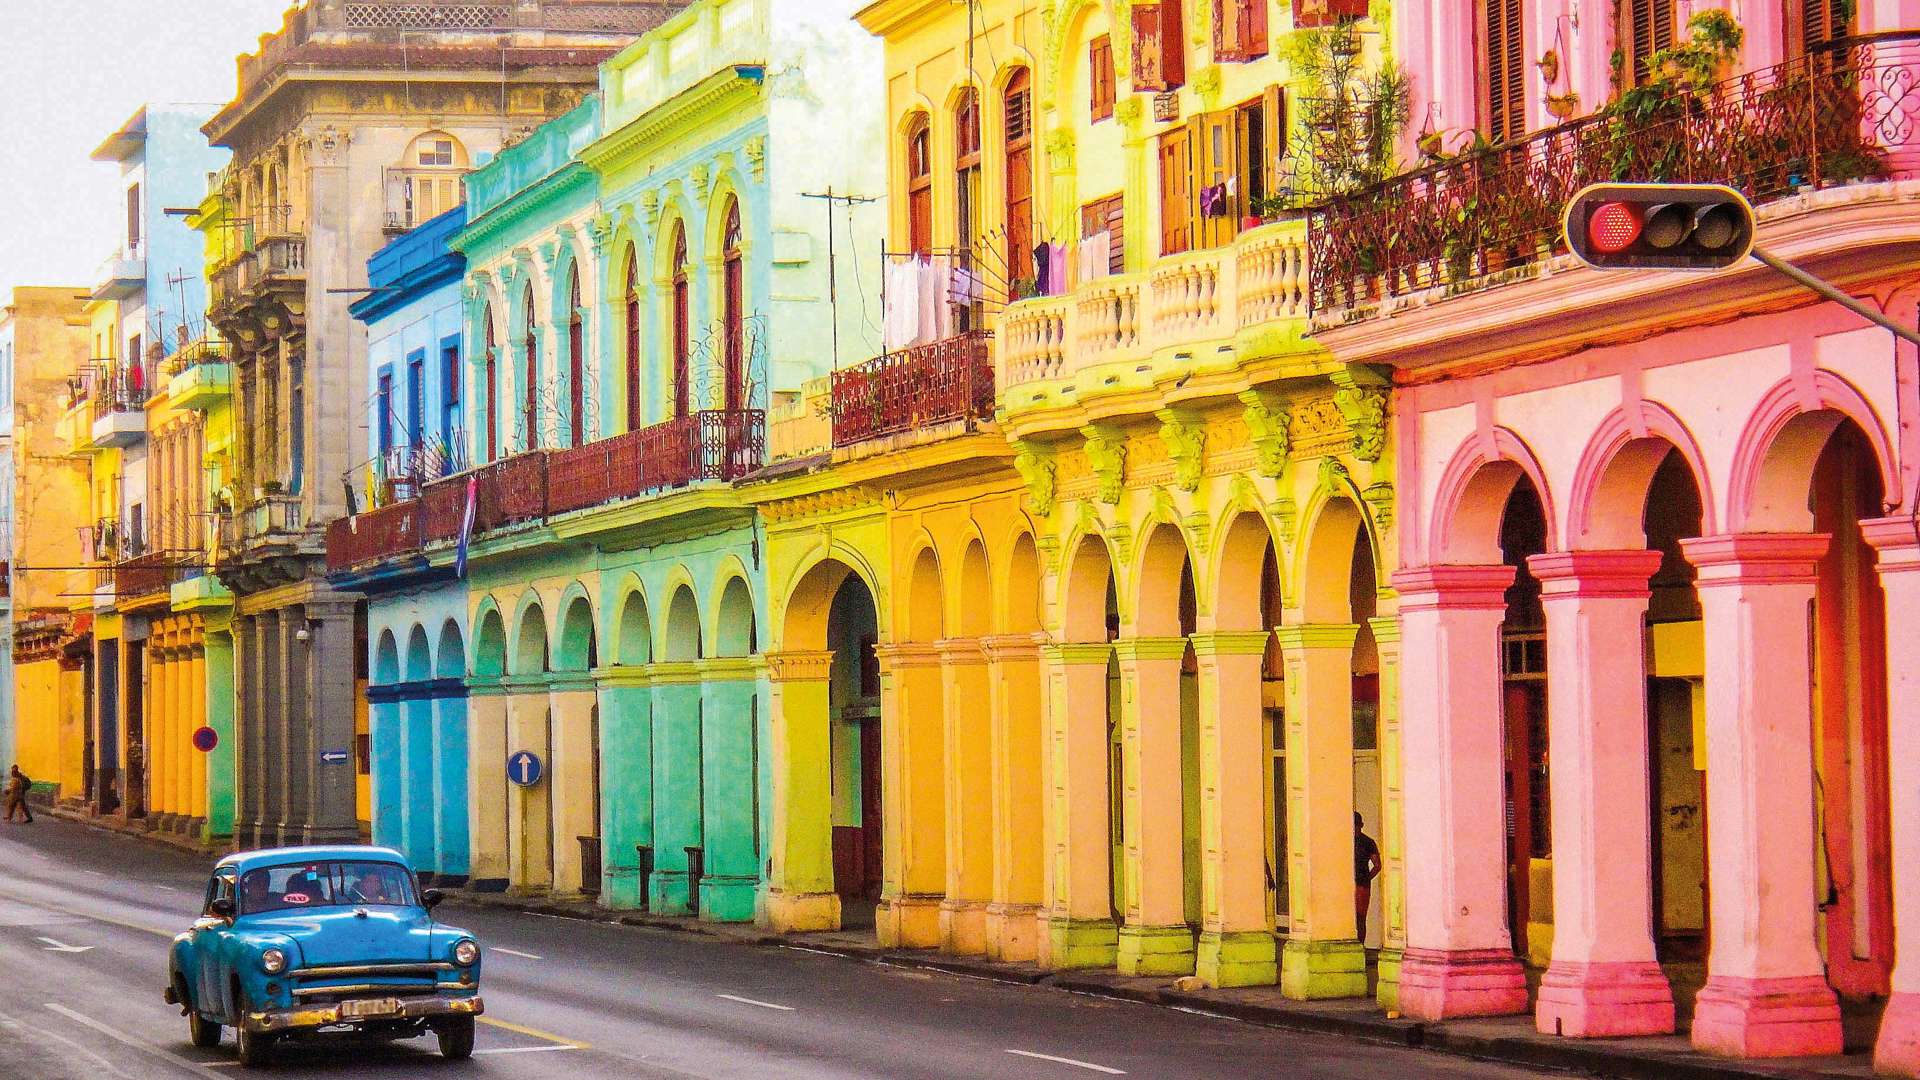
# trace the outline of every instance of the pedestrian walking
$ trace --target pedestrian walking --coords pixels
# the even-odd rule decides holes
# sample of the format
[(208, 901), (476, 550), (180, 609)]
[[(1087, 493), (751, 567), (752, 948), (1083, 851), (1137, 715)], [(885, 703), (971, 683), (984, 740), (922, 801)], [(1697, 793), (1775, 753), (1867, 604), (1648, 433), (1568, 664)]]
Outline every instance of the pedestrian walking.
[(1355, 840), (1356, 910), (1356, 936), (1364, 944), (1367, 933), (1367, 918), (1370, 906), (1372, 882), (1379, 874), (1383, 866), (1381, 855), (1377, 844), (1364, 830), (1364, 817), (1358, 812), (1354, 812)]
[(32, 823), (34, 819), (28, 801), (28, 793), (31, 787), (31, 781), (16, 763), (11, 768), (6, 787), (6, 808), (5, 819), (9, 822), (14, 821), (16, 810), (24, 815), (24, 823)]

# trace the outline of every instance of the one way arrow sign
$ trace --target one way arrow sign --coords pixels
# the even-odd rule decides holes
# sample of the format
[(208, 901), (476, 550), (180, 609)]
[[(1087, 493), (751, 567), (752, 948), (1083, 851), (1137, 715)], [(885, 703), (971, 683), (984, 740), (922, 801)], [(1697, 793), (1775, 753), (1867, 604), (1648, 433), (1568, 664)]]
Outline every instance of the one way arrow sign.
[(47, 944), (45, 951), (53, 951), (67, 953), (81, 953), (92, 950), (93, 946), (82, 946), (68, 945), (51, 938), (42, 936), (35, 939)]

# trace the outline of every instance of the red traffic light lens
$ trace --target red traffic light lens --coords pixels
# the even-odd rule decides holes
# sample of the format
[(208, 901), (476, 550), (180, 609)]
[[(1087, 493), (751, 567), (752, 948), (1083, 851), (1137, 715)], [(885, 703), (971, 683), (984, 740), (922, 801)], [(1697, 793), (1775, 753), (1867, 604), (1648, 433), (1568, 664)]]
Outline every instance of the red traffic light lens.
[(1643, 222), (1639, 210), (1635, 205), (1624, 202), (1610, 202), (1600, 206), (1591, 213), (1588, 223), (1589, 240), (1594, 250), (1602, 254), (1616, 254), (1631, 246), (1639, 237)]

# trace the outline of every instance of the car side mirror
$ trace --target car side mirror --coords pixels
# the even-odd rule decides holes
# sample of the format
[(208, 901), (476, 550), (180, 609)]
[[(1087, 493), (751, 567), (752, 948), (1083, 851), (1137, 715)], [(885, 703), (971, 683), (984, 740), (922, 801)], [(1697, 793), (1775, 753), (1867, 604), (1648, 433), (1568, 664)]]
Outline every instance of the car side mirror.
[(442, 902), (445, 898), (445, 893), (441, 890), (434, 887), (423, 890), (422, 899), (424, 907), (430, 910)]
[(231, 920), (237, 915), (237, 908), (233, 899), (222, 897), (212, 901), (208, 907), (212, 915)]

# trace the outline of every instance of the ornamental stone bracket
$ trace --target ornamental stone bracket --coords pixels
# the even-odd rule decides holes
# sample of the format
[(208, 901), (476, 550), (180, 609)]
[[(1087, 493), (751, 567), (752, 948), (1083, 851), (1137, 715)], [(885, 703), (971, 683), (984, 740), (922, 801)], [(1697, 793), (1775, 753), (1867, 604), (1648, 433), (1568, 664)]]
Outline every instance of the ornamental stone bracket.
[(1085, 454), (1097, 481), (1097, 494), (1100, 501), (1110, 505), (1118, 504), (1124, 489), (1126, 449), (1125, 434), (1116, 429), (1100, 425), (1090, 425), (1080, 430), (1085, 440)]
[(1197, 490), (1204, 472), (1206, 440), (1205, 426), (1197, 416), (1181, 410), (1165, 409), (1156, 414), (1161, 422), (1159, 433), (1175, 466), (1175, 484), (1181, 491), (1192, 492)]
[(1028, 504), (1033, 513), (1041, 517), (1050, 517), (1054, 511), (1056, 499), (1057, 463), (1052, 452), (1025, 440), (1016, 441), (1015, 467), (1028, 489)]
[(1330, 374), (1330, 380), (1338, 387), (1333, 398), (1351, 433), (1351, 450), (1358, 460), (1370, 463), (1377, 462), (1384, 453), (1386, 438), (1387, 389), (1385, 378), (1371, 369), (1359, 366), (1349, 366)]
[(1361, 496), (1372, 512), (1373, 518), (1379, 529), (1384, 532), (1392, 529), (1394, 517), (1394, 486), (1386, 481), (1380, 481), (1371, 485), (1361, 492)]
[(702, 206), (706, 205), (710, 195), (710, 166), (704, 162), (695, 164), (691, 168), (689, 174), (689, 183), (693, 199)]
[(746, 140), (743, 148), (752, 176), (756, 182), (764, 182), (766, 175), (766, 140), (764, 136), (757, 135)]
[(1263, 476), (1276, 479), (1285, 474), (1291, 452), (1291, 437), (1288, 412), (1277, 394), (1250, 390), (1240, 394), (1239, 399), (1244, 405), (1243, 418), (1256, 453), (1256, 470)]

